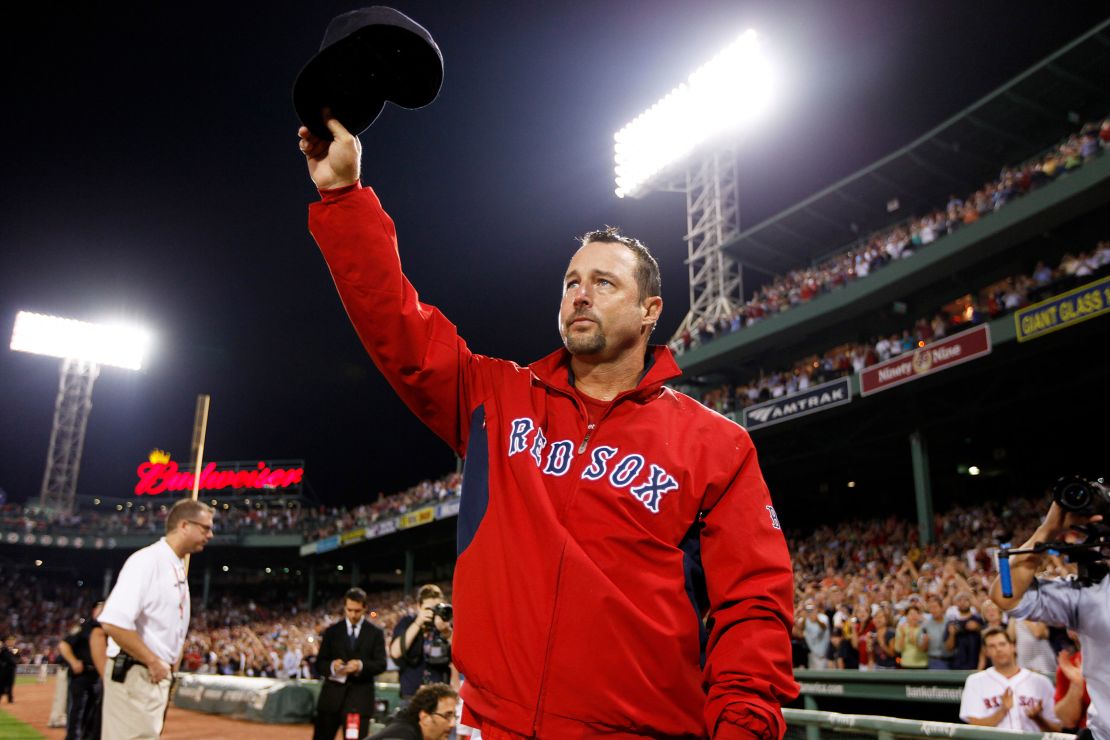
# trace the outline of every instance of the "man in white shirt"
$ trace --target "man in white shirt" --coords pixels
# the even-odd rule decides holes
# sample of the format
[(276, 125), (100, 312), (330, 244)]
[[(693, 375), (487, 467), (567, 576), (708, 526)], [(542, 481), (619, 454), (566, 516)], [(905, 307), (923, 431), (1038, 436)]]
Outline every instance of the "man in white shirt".
[(190, 620), (190, 598), (184, 559), (186, 555), (200, 553), (212, 536), (213, 511), (207, 504), (183, 498), (174, 505), (166, 520), (166, 536), (155, 543), (132, 554), (125, 563), (100, 616), (101, 626), (109, 637), (108, 664), (105, 673), (101, 736), (104, 740), (146, 738), (158, 738), (162, 728), (171, 685), (172, 669), (180, 660)]
[(1054, 687), (1046, 677), (1017, 666), (1015, 646), (1007, 632), (1000, 628), (990, 628), (984, 631), (984, 645), (993, 667), (967, 676), (961, 700), (960, 718), (969, 724), (1030, 732), (1059, 732), (1061, 726), (1054, 712)]

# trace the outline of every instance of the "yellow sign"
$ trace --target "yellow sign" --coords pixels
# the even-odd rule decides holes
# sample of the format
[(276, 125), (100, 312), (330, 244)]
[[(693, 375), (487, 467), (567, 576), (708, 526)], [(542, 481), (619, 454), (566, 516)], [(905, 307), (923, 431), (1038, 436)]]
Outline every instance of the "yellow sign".
[(340, 535), (340, 541), (343, 546), (347, 545), (361, 540), (365, 538), (366, 530), (365, 528), (360, 528), (345, 532)]
[(1029, 340), (1101, 315), (1110, 311), (1110, 275), (1101, 279), (1024, 308), (1015, 313), (1016, 338), (1020, 342)]
[(406, 513), (399, 518), (399, 528), (404, 529), (426, 524), (435, 520), (435, 507), (426, 507), (413, 512)]

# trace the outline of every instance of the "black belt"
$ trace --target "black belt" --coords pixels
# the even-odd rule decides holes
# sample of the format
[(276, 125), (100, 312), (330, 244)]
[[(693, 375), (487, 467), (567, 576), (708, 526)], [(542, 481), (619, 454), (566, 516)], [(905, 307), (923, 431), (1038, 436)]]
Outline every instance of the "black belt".
[(121, 650), (113, 659), (113, 667), (111, 673), (111, 680), (118, 682), (123, 682), (131, 668), (137, 665), (143, 665), (143, 663), (127, 653)]

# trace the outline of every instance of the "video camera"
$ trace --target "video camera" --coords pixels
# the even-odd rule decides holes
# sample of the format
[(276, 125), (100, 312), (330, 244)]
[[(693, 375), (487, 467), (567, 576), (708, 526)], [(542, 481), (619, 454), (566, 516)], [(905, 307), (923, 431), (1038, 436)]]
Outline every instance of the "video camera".
[(1076, 476), (1066, 476), (1059, 479), (1053, 487), (1053, 498), (1059, 506), (1068, 512), (1086, 516), (1101, 515), (1105, 518), (1110, 519), (1110, 490), (1101, 479), (1089, 480)]
[(1075, 529), (1086, 534), (1086, 539), (1079, 543), (1059, 542), (1043, 542), (1024, 550), (1011, 549), (1008, 542), (1002, 543), (999, 555), (999, 571), (1003, 597), (1012, 597), (1012, 586), (1009, 562), (1009, 557), (1014, 554), (1038, 553), (1047, 552), (1061, 555), (1078, 566), (1077, 588), (1087, 587), (1099, 582), (1110, 573), (1110, 518), (1110, 490), (1103, 479), (1088, 479), (1072, 475), (1060, 478), (1054, 485), (1052, 490), (1053, 500), (1066, 512), (1083, 516), (1103, 515), (1104, 521), (1084, 525)]

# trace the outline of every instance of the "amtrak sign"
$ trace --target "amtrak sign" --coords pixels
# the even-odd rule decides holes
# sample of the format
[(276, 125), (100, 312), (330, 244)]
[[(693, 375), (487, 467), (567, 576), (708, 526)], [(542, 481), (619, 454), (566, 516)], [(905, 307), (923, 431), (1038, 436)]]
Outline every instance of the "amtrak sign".
[(852, 399), (850, 378), (846, 377), (821, 384), (800, 392), (747, 407), (743, 414), (743, 426), (750, 431), (793, 419), (849, 403)]

